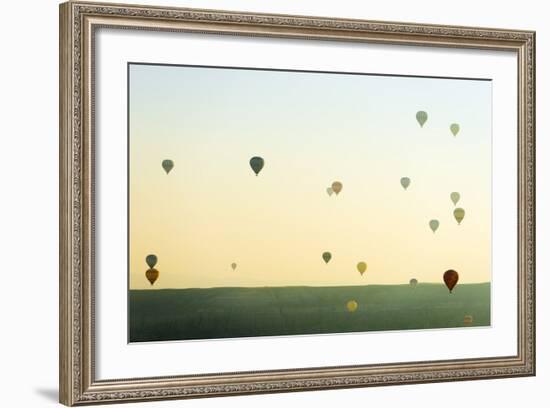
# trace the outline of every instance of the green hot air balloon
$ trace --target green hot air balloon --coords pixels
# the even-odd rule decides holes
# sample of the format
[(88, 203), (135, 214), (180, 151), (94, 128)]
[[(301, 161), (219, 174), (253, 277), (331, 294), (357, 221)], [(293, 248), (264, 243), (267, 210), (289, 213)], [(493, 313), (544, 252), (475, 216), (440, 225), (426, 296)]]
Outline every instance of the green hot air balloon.
[(465, 210), (462, 208), (456, 208), (453, 213), (456, 220), (459, 225), (460, 225), (465, 215)]
[(342, 183), (338, 181), (336, 181), (332, 183), (331, 187), (335, 194), (338, 195), (341, 191), (343, 187)]
[(411, 181), (410, 178), (406, 177), (402, 177), (400, 180), (400, 182), (403, 188), (406, 190), (410, 184)]
[(326, 190), (327, 194), (330, 196), (334, 193), (334, 189), (333, 191), (332, 187), (327, 187)]
[(256, 175), (257, 176), (264, 166), (264, 159), (260, 157), (254, 156), (256, 157), (252, 157), (249, 162), (250, 166)]
[(232, 270), (235, 271), (237, 267), (237, 265), (234, 261), (231, 265)]
[(361, 273), (359, 274), (363, 275), (367, 269), (367, 264), (364, 262), (359, 262), (357, 265), (357, 270)]
[(157, 263), (158, 259), (156, 255), (152, 254), (148, 255), (147, 255), (145, 259), (147, 264), (150, 268), (154, 268), (154, 267)]
[(456, 137), (460, 129), (460, 128), (459, 124), (455, 123), (454, 123), (450, 125), (450, 129), (453, 135), (454, 136)]
[(162, 161), (162, 166), (166, 173), (167, 174), (172, 170), (174, 166), (174, 162), (171, 160), (167, 159)]
[(431, 230), (432, 230), (434, 234), (439, 227), (439, 221), (435, 219), (433, 219), (429, 221), (429, 226)]
[(451, 200), (455, 206), (457, 206), (456, 205), (460, 199), (460, 194), (457, 192), (452, 192), (450, 195)]
[(322, 257), (326, 264), (330, 261), (332, 257), (331, 253), (327, 251), (322, 254)]
[(421, 127), (423, 127), (426, 122), (428, 118), (428, 114), (424, 111), (418, 111), (416, 114), (416, 118)]

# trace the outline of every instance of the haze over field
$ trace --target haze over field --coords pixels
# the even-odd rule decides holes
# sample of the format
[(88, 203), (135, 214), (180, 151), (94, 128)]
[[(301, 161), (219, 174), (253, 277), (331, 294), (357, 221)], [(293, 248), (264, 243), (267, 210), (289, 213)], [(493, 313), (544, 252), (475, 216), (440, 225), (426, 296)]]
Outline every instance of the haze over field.
[[(207, 68), (130, 64), (129, 93), (129, 289), (148, 289), (146, 255), (157, 254), (159, 274), (153, 289), (270, 286), (346, 286), (372, 284), (403, 284), (415, 277), (420, 282), (442, 282), (442, 274), (450, 268), (460, 272), (460, 284), (491, 281), (491, 81), (484, 81)], [(467, 211), (460, 226), (455, 219), (451, 192), (460, 192), (458, 206)], [(248, 161), (257, 155), (266, 161), (257, 177)], [(335, 181), (342, 182), (342, 192), (328, 196), (327, 189)], [(427, 119), (421, 128), (416, 116), (419, 111), (427, 112)], [(356, 270), (360, 261), (369, 265), (363, 275)], [(174, 161), (168, 175), (162, 164), (167, 159)], [(432, 218), (440, 221), (435, 234), (429, 226)], [(455, 136), (450, 127), (454, 122), (461, 125)], [(328, 250), (332, 257), (327, 264), (321, 255)], [(406, 190), (401, 181), (404, 176), (411, 180)]]

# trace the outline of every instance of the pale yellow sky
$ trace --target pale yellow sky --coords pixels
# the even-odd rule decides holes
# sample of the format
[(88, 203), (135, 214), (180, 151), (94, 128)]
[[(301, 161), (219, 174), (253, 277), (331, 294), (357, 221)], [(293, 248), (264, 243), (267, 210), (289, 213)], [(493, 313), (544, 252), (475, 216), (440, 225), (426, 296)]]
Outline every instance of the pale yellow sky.
[[(158, 256), (159, 277), (153, 288), (175, 288), (229, 286), (344, 285), (407, 283), (413, 277), (422, 282), (440, 282), (446, 269), (458, 270), (461, 283), (491, 281), (491, 82), (483, 81), (407, 78), (130, 65), (130, 289), (148, 288), (145, 257), (152, 252)], [(452, 215), (454, 206), (448, 195), (455, 190), (463, 196), (457, 206), (466, 209), (465, 221), (459, 227)], [(256, 178), (248, 163), (253, 155), (265, 158), (265, 167)], [(344, 183), (342, 193), (329, 197), (325, 190), (335, 179)], [(428, 122), (421, 129), (414, 116), (418, 110), (428, 111)], [(173, 159), (175, 166), (168, 176), (160, 166), (163, 159)], [(427, 224), (432, 219), (440, 220), (440, 228), (434, 235)], [(399, 183), (402, 176), (411, 177), (411, 185), (405, 192)], [(448, 126), (456, 121), (462, 128), (455, 139)], [(362, 260), (369, 266), (362, 277), (355, 267)], [(332, 258), (328, 265), (321, 258), (323, 251), (331, 251)], [(238, 265), (234, 272), (231, 267), (232, 261)]]

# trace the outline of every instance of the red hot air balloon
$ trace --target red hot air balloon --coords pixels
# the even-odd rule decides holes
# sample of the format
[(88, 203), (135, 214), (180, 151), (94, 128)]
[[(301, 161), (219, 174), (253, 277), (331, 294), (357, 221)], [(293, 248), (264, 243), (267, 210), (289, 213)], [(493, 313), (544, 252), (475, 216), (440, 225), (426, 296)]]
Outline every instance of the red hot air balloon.
[(459, 274), (455, 270), (449, 269), (451, 270), (448, 270), (444, 273), (443, 278), (444, 282), (449, 290), (450, 294), (452, 291), (459, 279)]

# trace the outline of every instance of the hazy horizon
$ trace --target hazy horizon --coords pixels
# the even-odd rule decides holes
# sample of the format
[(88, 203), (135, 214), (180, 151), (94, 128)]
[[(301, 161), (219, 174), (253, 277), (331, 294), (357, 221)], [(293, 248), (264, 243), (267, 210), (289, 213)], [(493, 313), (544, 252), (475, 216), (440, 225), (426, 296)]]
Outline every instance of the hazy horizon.
[[(406, 284), (414, 277), (421, 283), (441, 283), (444, 270), (455, 269), (460, 273), (459, 284), (491, 282), (491, 81), (404, 77), (129, 64), (129, 289), (148, 289), (146, 255), (157, 254), (159, 275), (153, 289), (236, 287), (305, 286), (311, 287)], [(457, 206), (467, 210), (463, 223), (457, 226), (449, 193), (456, 191), (462, 195)], [(252, 156), (263, 156), (266, 164), (257, 177), (248, 163)], [(329, 196), (326, 191), (334, 180), (344, 183), (341, 194)], [(415, 116), (417, 111), (428, 111), (428, 121), (420, 128)], [(160, 164), (166, 158), (175, 162), (168, 176)], [(362, 277), (355, 267), (360, 260), (368, 263), (367, 271)], [(432, 219), (439, 219), (440, 227), (434, 234), (427, 224)], [(455, 138), (448, 129), (451, 123), (460, 123), (460, 131)], [(411, 183), (406, 191), (400, 184), (401, 177), (410, 177)], [(333, 257), (327, 265), (321, 255), (329, 250)]]

